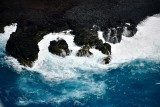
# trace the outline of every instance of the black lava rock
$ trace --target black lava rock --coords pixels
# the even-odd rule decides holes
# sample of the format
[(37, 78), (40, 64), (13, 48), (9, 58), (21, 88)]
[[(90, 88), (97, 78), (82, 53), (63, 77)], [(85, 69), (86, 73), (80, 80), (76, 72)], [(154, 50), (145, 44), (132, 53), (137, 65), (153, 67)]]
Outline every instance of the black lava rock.
[(89, 51), (90, 47), (89, 44), (84, 46), (77, 52), (77, 54), (75, 55), (82, 57), (83, 56), (87, 56), (88, 57), (92, 55), (92, 54), (94, 54)]
[(44, 36), (41, 36), (47, 34), (47, 32), (46, 31), (42, 31), (38, 33), (38, 32), (34, 27), (30, 28), (31, 27), (27, 28), (27, 27), (24, 29), (20, 29), (20, 27), (18, 27), (17, 31), (12, 34), (11, 35), (10, 39), (7, 42), (6, 46), (6, 50), (9, 54), (17, 59), (22, 65), (29, 66), (31, 67), (32, 66), (32, 62), (34, 62), (38, 57), (38, 55), (39, 49), (37, 44), (40, 39)]
[(111, 55), (111, 45), (107, 43), (105, 43), (103, 44), (101, 40), (99, 40), (99, 41), (95, 48), (102, 52), (102, 53), (107, 55)]
[(75, 36), (74, 41), (76, 45), (81, 46), (88, 44), (91, 46), (94, 46), (96, 42), (98, 39), (98, 35), (97, 30), (93, 29), (95, 28), (89, 27), (78, 26), (74, 28), (72, 34), (76, 35)]
[(56, 55), (64, 57), (69, 55), (71, 51), (68, 49), (68, 45), (66, 41), (62, 39), (61, 40), (55, 41), (55, 40), (50, 42), (50, 45), (48, 49), (49, 49), (49, 50), (52, 54), (56, 54)]
[(103, 59), (103, 63), (105, 64), (109, 64), (111, 60), (111, 56), (107, 56), (107, 57)]
[(134, 36), (134, 35), (137, 31), (137, 29), (135, 25), (136, 24), (131, 23), (127, 23), (124, 28), (123, 36), (130, 37)]
[[(66, 0), (9, 0), (0, 0), (0, 32), (4, 32), (3, 27), (12, 23), (17, 23), (18, 25), (17, 30), (11, 37), (7, 43), (6, 50), (10, 55), (18, 59), (19, 62), (24, 65), (31, 65), (31, 62), (36, 61), (39, 51), (37, 43), (42, 39), (44, 35), (50, 32), (59, 32), (65, 30), (72, 29), (75, 36), (74, 43), (80, 46), (88, 44), (91, 46), (96, 46), (98, 39), (96, 31), (100, 29), (103, 31), (107, 31), (104, 34), (109, 42), (116, 43), (121, 41), (121, 35), (122, 31), (117, 28), (119, 26), (123, 29), (122, 23), (128, 22), (132, 22), (135, 24), (127, 27), (127, 31), (129, 31), (128, 36), (133, 36), (136, 31), (136, 27), (138, 23), (147, 17), (160, 12), (160, 0)], [(107, 34), (109, 28), (111, 31), (110, 39)], [(99, 26), (93, 29), (93, 25)]]

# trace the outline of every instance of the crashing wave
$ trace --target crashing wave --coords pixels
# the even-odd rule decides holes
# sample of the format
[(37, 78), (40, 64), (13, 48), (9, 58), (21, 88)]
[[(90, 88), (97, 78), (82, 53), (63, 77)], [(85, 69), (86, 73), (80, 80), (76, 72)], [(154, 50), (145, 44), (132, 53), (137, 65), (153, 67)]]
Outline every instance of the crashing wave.
[[(114, 44), (110, 44), (112, 45), (112, 59), (110, 64), (106, 65), (105, 65), (101, 63), (101, 59), (105, 57), (100, 51), (93, 49), (90, 50), (94, 55), (90, 57), (76, 57), (76, 52), (81, 48), (77, 46), (76, 46), (73, 41), (74, 35), (71, 35), (69, 32), (51, 33), (45, 36), (44, 37), (39, 43), (39, 47), (40, 51), (38, 55), (38, 60), (34, 62), (34, 66), (31, 68), (24, 67), (30, 70), (39, 72), (47, 78), (58, 79), (68, 79), (77, 77), (77, 74), (76, 69), (88, 70), (97, 71), (102, 71), (105, 69), (109, 69), (107, 68), (118, 66), (120, 62), (121, 63), (134, 60), (138, 58), (152, 58), (156, 56), (156, 58), (157, 59), (160, 52), (160, 43), (159, 45), (160, 37), (159, 39), (160, 29), (159, 31), (160, 20), (159, 15), (154, 15), (156, 16), (149, 17), (138, 25), (137, 28), (138, 30), (134, 37), (130, 38), (123, 36), (121, 43)], [(64, 39), (72, 50), (72, 54), (71, 55), (64, 58), (51, 54), (48, 50), (48, 48), (50, 41), (55, 40), (59, 37)], [(1, 34), (1, 42), (1, 49), (4, 49), (5, 43), (9, 37), (10, 34), (16, 29), (15, 25), (9, 27), (9, 29), (6, 29), (4, 34)], [(17, 63), (15, 60), (12, 62), (13, 58), (9, 57), (5, 58), (11, 62), (17, 67)], [(102, 32), (99, 31), (99, 38), (103, 40), (103, 42), (105, 41), (102, 36)], [(15, 65), (14, 63), (15, 61), (16, 63)], [(9, 35), (7, 36), (4, 35)]]
[[(160, 37), (159, 39), (160, 31), (160, 17), (156, 15), (148, 18), (137, 26), (138, 31), (135, 36), (131, 38), (123, 37), (121, 43), (112, 44), (112, 59), (111, 63), (107, 65), (101, 64), (101, 60), (104, 56), (100, 51), (93, 49), (90, 50), (95, 54), (90, 57), (76, 57), (76, 52), (81, 48), (74, 44), (73, 39), (74, 36), (69, 33), (59, 32), (61, 33), (51, 33), (45, 36), (38, 44), (40, 51), (38, 55), (38, 60), (34, 62), (34, 66), (32, 68), (22, 67), (30, 71), (28, 72), (34, 71), (39, 74), (45, 79), (40, 85), (35, 82), (42, 80), (36, 80), (40, 78), (33, 77), (30, 74), (26, 76), (25, 73), (17, 79), (17, 86), (22, 92), (27, 93), (26, 96), (20, 97), (17, 102), (17, 105), (26, 105), (32, 103), (50, 103), (54, 102), (59, 103), (73, 98), (77, 98), (79, 99), (85, 97), (86, 94), (93, 94), (98, 97), (104, 94), (106, 89), (105, 81), (95, 81), (92, 76), (93, 76), (93, 72), (98, 74), (103, 72), (105, 70), (106, 72), (108, 68), (116, 67), (122, 63), (132, 61), (139, 58), (152, 58), (160, 61), (160, 43), (159, 45)], [(58, 38), (58, 37), (63, 38), (67, 42), (69, 46), (73, 51), (71, 55), (64, 58), (51, 54), (48, 50), (49, 42)], [(11, 57), (6, 55), (5, 50), (5, 45), (11, 33), (15, 31), (16, 27), (15, 25), (11, 25), (10, 27), (6, 27), (5, 33), (0, 35), (0, 49), (3, 50), (3, 54), (5, 58), (3, 57), (9, 65), (13, 65), (16, 71), (18, 67), (21, 67), (15, 59)], [(45, 89), (41, 89), (41, 84), (48, 86), (53, 89), (59, 86), (61, 90), (55, 90), (55, 92), (61, 92), (62, 94), (56, 96)], [(27, 99), (33, 92), (37, 99)], [(33, 83), (32, 82), (31, 87), (26, 80), (31, 79)], [(102, 34), (98, 36), (102, 39)], [(69, 88), (62, 89), (64, 86)], [(74, 87), (71, 91), (70, 87)], [(21, 69), (22, 72), (26, 70)], [(45, 94), (43, 93), (45, 90)]]

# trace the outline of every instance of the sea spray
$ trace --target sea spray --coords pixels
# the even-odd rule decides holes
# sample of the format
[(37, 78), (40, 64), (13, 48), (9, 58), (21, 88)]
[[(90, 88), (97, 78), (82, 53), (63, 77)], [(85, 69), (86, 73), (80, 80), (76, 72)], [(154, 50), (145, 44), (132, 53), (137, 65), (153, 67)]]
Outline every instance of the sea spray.
[[(130, 61), (141, 58), (150, 58), (154, 56), (158, 61), (157, 54), (159, 54), (159, 31), (159, 18), (154, 16), (149, 18), (145, 21), (137, 26), (138, 31), (135, 37), (129, 38), (122, 37), (122, 42), (118, 44), (112, 45), (112, 62), (108, 65), (104, 65), (100, 63), (103, 56), (100, 51), (93, 49), (90, 50), (95, 54), (89, 58), (85, 57), (75, 57), (76, 51), (81, 48), (74, 45), (73, 40), (74, 35), (62, 33), (51, 33), (45, 36), (39, 43), (40, 52), (39, 52), (37, 61), (35, 61), (33, 68), (27, 68), (23, 69), (14, 82), (16, 85), (16, 87), (10, 87), (14, 84), (10, 84), (7, 88), (7, 93), (5, 97), (15, 99), (14, 105), (15, 104), (23, 106), (30, 104), (46, 104), (50, 104), (58, 106), (63, 106), (63, 104), (70, 106), (74, 102), (74, 107), (77, 103), (86, 106), (92, 104), (95, 106), (95, 102), (99, 106), (103, 104), (110, 106), (118, 104), (128, 105), (138, 102), (130, 98), (138, 99), (139, 101), (143, 100), (145, 94), (153, 91), (148, 88), (143, 88), (141, 84), (144, 82), (143, 86), (160, 86), (155, 83), (159, 83), (159, 75), (152, 75), (152, 73), (144, 75), (138, 75), (134, 69), (138, 68), (139, 72), (147, 72), (151, 70), (153, 66), (159, 67), (159, 62), (155, 65), (151, 62), (147, 65), (145, 60), (143, 64), (142, 61), (136, 61), (132, 63), (127, 63), (128, 66), (122, 66), (118, 68), (112, 69), (110, 74), (107, 73), (109, 67), (112, 67), (112, 65), (123, 65), (122, 62)], [(66, 40), (69, 46), (73, 51), (71, 55), (64, 58), (51, 54), (48, 50), (49, 42), (58, 38), (56, 37), (61, 37)], [(14, 66), (21, 66), (17, 64), (12, 59)], [(5, 44), (0, 48), (5, 50)], [(2, 34), (0, 38), (4, 39), (4, 35)], [(150, 79), (153, 76), (157, 76), (157, 78)], [(4, 53), (6, 57), (7, 61), (9, 57)], [(156, 68), (156, 72), (159, 72), (159, 68)], [(8, 38), (3, 42), (6, 43)], [(146, 83), (146, 78), (149, 78), (148, 80)], [(136, 90), (142, 88), (142, 92), (141, 90)], [(151, 100), (155, 104), (159, 105), (153, 101)], [(152, 93), (150, 94), (148, 95), (153, 95)], [(151, 37), (150, 35), (154, 35)], [(146, 71), (146, 67), (148, 67)], [(140, 94), (143, 93), (143, 95)], [(144, 105), (144, 103), (141, 104)]]
[[(99, 51), (95, 49), (93, 49), (89, 50), (94, 54), (92, 56), (88, 57), (78, 57), (76, 56), (76, 52), (81, 48), (77, 46), (76, 46), (73, 41), (74, 35), (71, 35), (68, 29), (67, 33), (65, 32), (55, 33), (51, 33), (45, 36), (44, 37), (38, 44), (40, 51), (38, 55), (38, 60), (34, 62), (34, 66), (32, 68), (26, 67), (25, 68), (29, 70), (35, 71), (43, 74), (47, 79), (47, 77), (49, 78), (64, 79), (77, 77), (77, 73), (76, 69), (88, 70), (93, 71), (102, 71), (109, 68), (116, 67), (120, 64), (126, 62), (134, 60), (138, 58), (148, 58), (159, 59), (159, 54), (160, 46), (159, 42), (160, 40), (159, 36), (160, 32), (159, 27), (160, 29), (160, 20), (159, 15), (154, 15), (156, 16), (149, 17), (142, 22), (137, 26), (138, 31), (137, 32), (133, 37), (129, 38), (123, 36), (121, 42), (116, 44), (111, 44), (112, 46), (112, 59), (110, 64), (106, 65), (102, 64), (102, 60), (105, 56)], [(72, 51), (71, 55), (64, 58), (51, 54), (48, 50), (49, 45), (50, 41), (55, 40), (59, 37), (62, 38), (68, 43), (69, 47)], [(13, 33), (9, 31), (15, 31), (16, 29), (16, 25), (13, 26), (4, 28), (6, 29), (4, 34), (1, 34), (1, 49), (5, 51), (5, 45), (11, 33)], [(13, 58), (9, 56), (8, 56), (4, 58), (6, 61), (15, 66), (20, 66), (17, 61)], [(100, 38), (102, 39), (102, 32), (98, 32)]]
[[(69, 33), (67, 34), (62, 32), (60, 33), (51, 33), (45, 36), (44, 37), (38, 44), (40, 51), (38, 55), (38, 60), (36, 61), (35, 62), (33, 67), (32, 70), (36, 70), (49, 78), (59, 79), (58, 78), (62, 79), (73, 78), (77, 77), (77, 74), (76, 69), (89, 70), (98, 70), (99, 68), (103, 68), (106, 66), (102, 64), (101, 65), (102, 60), (105, 56), (100, 51), (93, 49), (91, 49), (91, 52), (94, 53), (93, 56), (87, 57), (77, 57), (76, 54), (80, 48), (81, 47), (76, 46), (73, 41), (74, 37), (74, 35), (72, 35)], [(57, 38), (60, 38), (65, 39), (69, 47), (72, 51), (71, 55), (64, 58), (56, 55), (54, 55), (48, 51), (48, 48), (51, 40), (57, 40)]]
[(5, 51), (6, 44), (8, 40), (9, 39), (11, 34), (16, 31), (17, 27), (17, 26), (16, 22), (15, 24), (12, 24), (8, 26), (4, 27), (4, 31), (6, 31), (4, 33), (0, 33), (0, 49), (4, 51)]
[(9, 65), (8, 66), (12, 67), (17, 70), (20, 71), (22, 70), (20, 69), (24, 66), (22, 66), (18, 63), (17, 59), (14, 58), (8, 55), (7, 54), (5, 49), (7, 42), (10, 37), (11, 34), (16, 31), (17, 27), (17, 24), (15, 23), (12, 24), (5, 27), (4, 26), (4, 30), (5, 32), (0, 34), (0, 51), (1, 61), (5, 62)]
[(0, 98), (0, 107), (4, 107), (2, 102)]
[(138, 58), (151, 58), (155, 57), (155, 59), (159, 59), (160, 53), (160, 42), (159, 44), (160, 38), (160, 17), (156, 15), (156, 16), (149, 17), (138, 25), (137, 27), (138, 31), (137, 32), (132, 38), (128, 38), (123, 36), (121, 42), (117, 44), (112, 44), (112, 59), (111, 63), (122, 63), (128, 61), (132, 61)]

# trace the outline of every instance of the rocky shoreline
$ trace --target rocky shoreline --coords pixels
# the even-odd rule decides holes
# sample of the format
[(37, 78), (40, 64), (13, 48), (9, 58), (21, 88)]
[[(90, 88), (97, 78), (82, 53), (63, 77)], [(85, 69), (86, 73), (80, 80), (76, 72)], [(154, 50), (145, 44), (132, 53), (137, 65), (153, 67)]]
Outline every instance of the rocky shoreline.
[[(107, 44), (103, 43), (98, 37), (97, 31), (103, 31), (103, 36), (106, 42), (113, 43), (119, 43), (121, 40), (123, 35), (127, 37), (131, 37), (135, 34), (137, 30), (136, 28), (137, 24), (147, 17), (160, 12), (160, 0), (129, 0), (131, 1), (125, 0), (66, 0), (68, 1), (62, 0), (2, 0), (0, 4), (0, 32), (2, 33), (4, 32), (3, 27), (12, 23), (17, 23), (17, 28), (16, 32), (12, 34), (6, 45), (6, 50), (9, 54), (17, 59), (23, 65), (31, 67), (33, 62), (38, 58), (38, 51), (39, 53), (38, 43), (45, 35), (51, 32), (59, 32), (70, 29), (75, 36), (74, 40), (75, 44), (82, 47), (78, 52), (82, 54), (77, 54), (77, 56), (85, 56), (84, 53), (91, 54), (88, 47), (86, 50), (86, 46), (93, 47), (99, 50), (104, 54), (108, 55), (110, 56), (104, 59), (106, 64), (109, 63), (111, 51), (111, 47)], [(69, 48), (59, 46), (63, 49), (64, 48), (66, 55), (69, 55)], [(53, 49), (57, 43), (53, 43)], [(82, 53), (83, 50), (87, 52)], [(52, 49), (49, 50), (52, 52)]]

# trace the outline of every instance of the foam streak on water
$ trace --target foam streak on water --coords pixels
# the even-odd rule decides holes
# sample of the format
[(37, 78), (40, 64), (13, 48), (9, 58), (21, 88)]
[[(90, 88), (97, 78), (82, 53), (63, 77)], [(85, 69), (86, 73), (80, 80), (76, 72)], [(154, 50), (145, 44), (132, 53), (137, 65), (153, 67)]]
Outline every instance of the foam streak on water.
[(0, 107), (4, 107), (1, 101), (0, 99)]

